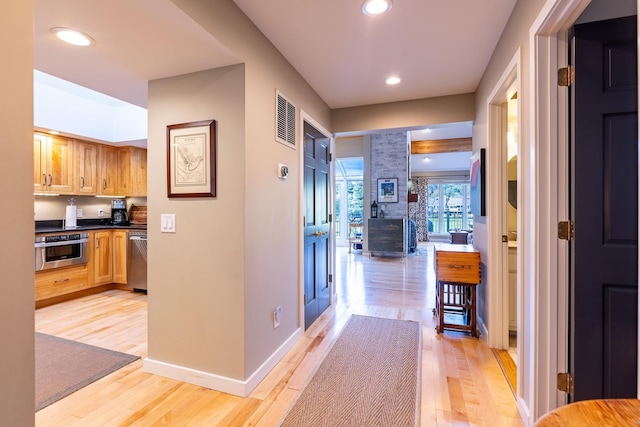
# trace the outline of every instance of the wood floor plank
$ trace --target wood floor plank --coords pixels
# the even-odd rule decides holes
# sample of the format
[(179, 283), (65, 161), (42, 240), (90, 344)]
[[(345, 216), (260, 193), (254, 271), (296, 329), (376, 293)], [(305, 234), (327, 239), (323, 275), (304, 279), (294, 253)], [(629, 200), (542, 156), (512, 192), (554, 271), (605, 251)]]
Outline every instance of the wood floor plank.
[[(518, 415), (515, 400), (495, 358), (485, 342), (457, 332), (436, 333), (432, 310), (435, 302), (435, 281), (432, 262), (432, 247), (426, 246), (427, 256), (375, 257), (347, 252), (347, 248), (338, 248), (335, 279), (337, 300), (309, 329), (247, 398), (243, 398), (145, 373), (140, 359), (36, 413), (36, 426), (196, 426), (237, 425), (267, 427), (276, 426), (299, 396), (300, 391), (313, 375), (352, 314), (418, 321), (422, 323), (420, 426), (482, 425), (487, 426), (524, 426)], [(147, 298), (145, 294), (115, 289), (38, 309), (35, 313), (37, 331), (140, 356), (147, 357)]]

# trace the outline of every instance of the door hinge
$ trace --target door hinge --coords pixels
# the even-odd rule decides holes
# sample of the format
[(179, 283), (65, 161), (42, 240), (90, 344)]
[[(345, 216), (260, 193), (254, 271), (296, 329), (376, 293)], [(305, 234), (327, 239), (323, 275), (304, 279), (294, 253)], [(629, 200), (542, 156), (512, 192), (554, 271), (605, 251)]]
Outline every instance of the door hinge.
[(332, 220), (333, 214), (329, 214), (329, 221), (327, 222), (332, 223)]
[(329, 154), (329, 162), (333, 161), (332, 160), (332, 156), (333, 158), (331, 151)]
[(560, 221), (558, 224), (558, 238), (569, 241), (574, 239), (575, 230), (574, 229), (574, 225), (572, 221)]
[(558, 86), (569, 87), (574, 81), (575, 73), (574, 66), (567, 66), (569, 67), (560, 68), (558, 71)]
[(573, 395), (574, 389), (574, 380), (572, 374), (568, 373), (557, 373), (557, 389)]
[(329, 274), (328, 281), (330, 283), (334, 282), (333, 281), (333, 275), (331, 274)]

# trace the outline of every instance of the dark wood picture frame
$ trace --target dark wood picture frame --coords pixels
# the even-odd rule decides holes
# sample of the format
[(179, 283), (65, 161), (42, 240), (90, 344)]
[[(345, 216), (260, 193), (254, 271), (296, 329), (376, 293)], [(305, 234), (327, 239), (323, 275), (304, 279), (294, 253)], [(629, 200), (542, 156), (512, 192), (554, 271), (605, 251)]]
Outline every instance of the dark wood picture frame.
[(216, 120), (205, 120), (187, 123), (168, 125), (166, 133), (167, 139), (167, 190), (169, 198), (202, 197), (216, 197), (217, 190), (216, 173), (216, 153), (217, 149), (216, 134)]

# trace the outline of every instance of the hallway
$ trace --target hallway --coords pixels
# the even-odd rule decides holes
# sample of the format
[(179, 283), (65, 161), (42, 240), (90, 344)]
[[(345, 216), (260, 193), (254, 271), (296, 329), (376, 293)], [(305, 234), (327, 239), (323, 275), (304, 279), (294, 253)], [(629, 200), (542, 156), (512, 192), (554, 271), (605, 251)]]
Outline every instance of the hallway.
[[(338, 300), (305, 332), (304, 336), (247, 398), (238, 397), (146, 373), (142, 369), (142, 360), (136, 361), (36, 413), (36, 425), (41, 426), (88, 426), (170, 425), (201, 426), (274, 426), (287, 410), (315, 370), (352, 313), (366, 315), (414, 320), (423, 322), (421, 402), (421, 426), (522, 426), (516, 407), (516, 402), (493, 354), (482, 339), (478, 340), (462, 333), (452, 332), (436, 335), (433, 312), (435, 297), (432, 248), (427, 247), (427, 256), (412, 255), (402, 258), (369, 257), (358, 252), (349, 253), (346, 247), (337, 249), (336, 281)], [(36, 330), (85, 343), (147, 357), (146, 328), (147, 297), (143, 294), (114, 290), (36, 310)]]
[(516, 401), (492, 352), (482, 337), (475, 339), (464, 333), (447, 331), (439, 336), (435, 330), (435, 316), (431, 313), (435, 303), (435, 275), (433, 267), (433, 243), (420, 242), (419, 247), (426, 256), (411, 254), (404, 258), (384, 257), (369, 257), (358, 251), (349, 254), (347, 248), (337, 248), (336, 282), (339, 299), (338, 307), (346, 306), (349, 312), (379, 316), (421, 320), (423, 324), (421, 426), (479, 425), (490, 426), (523, 426), (516, 409)]

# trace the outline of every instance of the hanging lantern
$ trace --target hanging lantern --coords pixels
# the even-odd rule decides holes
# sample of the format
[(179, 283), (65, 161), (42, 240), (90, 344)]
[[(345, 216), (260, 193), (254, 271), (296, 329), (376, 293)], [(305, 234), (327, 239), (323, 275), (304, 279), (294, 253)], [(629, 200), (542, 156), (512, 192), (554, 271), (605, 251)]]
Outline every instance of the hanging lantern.
[(378, 212), (378, 206), (375, 199), (371, 205), (371, 218), (377, 218)]

